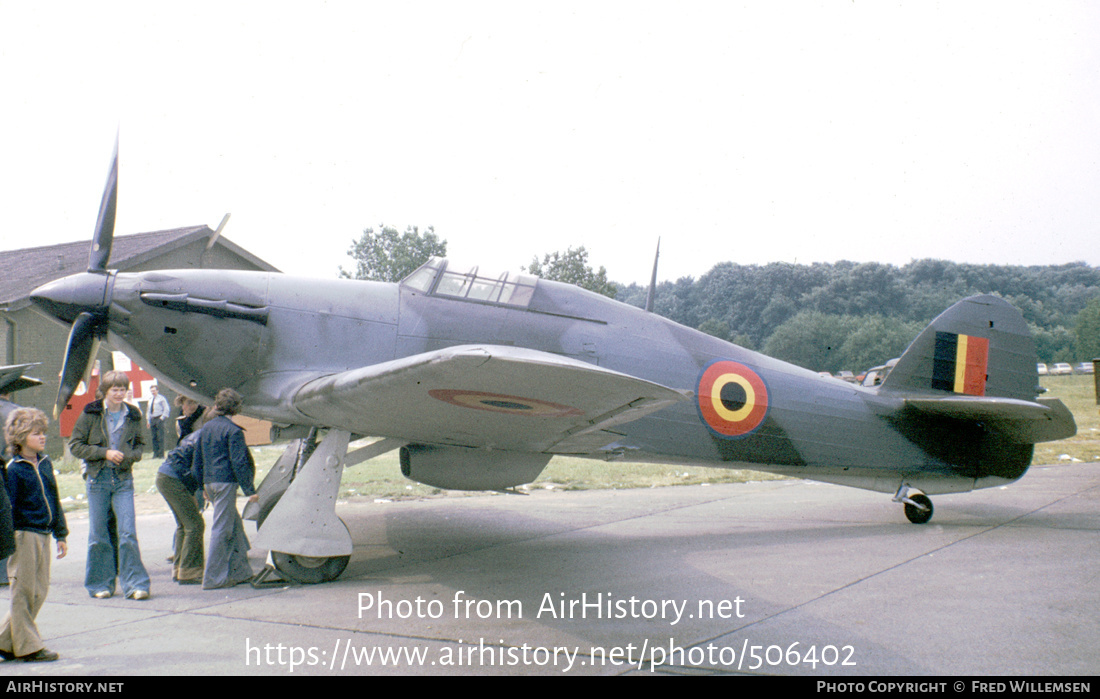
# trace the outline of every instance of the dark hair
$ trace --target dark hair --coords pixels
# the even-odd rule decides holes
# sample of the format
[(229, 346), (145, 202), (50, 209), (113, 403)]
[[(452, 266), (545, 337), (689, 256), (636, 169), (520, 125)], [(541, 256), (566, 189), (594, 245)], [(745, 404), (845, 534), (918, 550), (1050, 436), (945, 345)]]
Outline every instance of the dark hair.
[(228, 416), (236, 415), (239, 411), (242, 403), (242, 398), (240, 394), (231, 388), (224, 388), (217, 393), (213, 407), (217, 414)]

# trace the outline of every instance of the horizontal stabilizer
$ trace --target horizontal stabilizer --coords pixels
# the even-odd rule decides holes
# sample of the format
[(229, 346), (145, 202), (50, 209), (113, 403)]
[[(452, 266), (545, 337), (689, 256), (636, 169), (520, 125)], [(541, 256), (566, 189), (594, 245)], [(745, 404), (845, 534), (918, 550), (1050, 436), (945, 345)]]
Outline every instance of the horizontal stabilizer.
[(905, 398), (904, 405), (925, 414), (987, 423), (991, 428), (1019, 443), (1030, 444), (1067, 438), (1076, 434), (1076, 425), (1072, 415), (1060, 400), (1052, 398), (1040, 398), (1037, 402), (1017, 399), (961, 396)]

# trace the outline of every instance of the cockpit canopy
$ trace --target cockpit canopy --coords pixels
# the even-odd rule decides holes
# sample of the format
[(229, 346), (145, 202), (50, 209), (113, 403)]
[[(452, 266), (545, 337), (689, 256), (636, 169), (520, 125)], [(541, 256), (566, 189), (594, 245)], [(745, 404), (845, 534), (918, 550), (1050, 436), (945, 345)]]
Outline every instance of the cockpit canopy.
[(443, 258), (434, 257), (402, 280), (401, 286), (429, 295), (454, 298), (476, 302), (526, 308), (533, 296), (537, 278), (531, 275), (505, 272), (495, 277), (480, 273), (478, 266), (460, 267)]

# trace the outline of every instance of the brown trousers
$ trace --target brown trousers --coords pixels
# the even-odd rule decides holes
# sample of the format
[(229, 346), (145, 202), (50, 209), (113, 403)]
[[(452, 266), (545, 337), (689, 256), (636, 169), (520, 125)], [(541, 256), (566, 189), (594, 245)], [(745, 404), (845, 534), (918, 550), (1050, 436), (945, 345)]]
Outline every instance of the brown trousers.
[(49, 535), (17, 530), (15, 534), (17, 551), (8, 559), (8, 574), (11, 581), (11, 609), (0, 624), (0, 650), (12, 653), (18, 657), (32, 654), (44, 648), (35, 620), (46, 598), (49, 587), (51, 556)]
[(172, 511), (177, 523), (174, 542), (174, 572), (173, 579), (180, 582), (202, 582), (204, 567), (204, 549), (203, 540), (205, 524), (193, 493), (189, 492), (180, 480), (161, 473), (157, 473), (156, 485)]

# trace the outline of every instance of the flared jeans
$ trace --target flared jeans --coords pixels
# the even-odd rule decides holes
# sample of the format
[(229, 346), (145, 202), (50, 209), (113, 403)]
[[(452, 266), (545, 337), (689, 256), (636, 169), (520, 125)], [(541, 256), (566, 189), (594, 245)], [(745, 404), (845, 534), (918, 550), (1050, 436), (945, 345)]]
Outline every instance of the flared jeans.
[[(116, 577), (127, 597), (137, 591), (149, 592), (150, 579), (141, 559), (136, 530), (133, 477), (130, 473), (120, 474), (114, 469), (104, 467), (93, 477), (88, 477), (86, 485), (89, 514), (89, 539), (85, 581), (85, 587), (91, 597), (101, 591), (116, 592)], [(117, 524), (118, 545), (117, 554), (111, 539), (108, 522), (109, 510), (113, 510)]]

